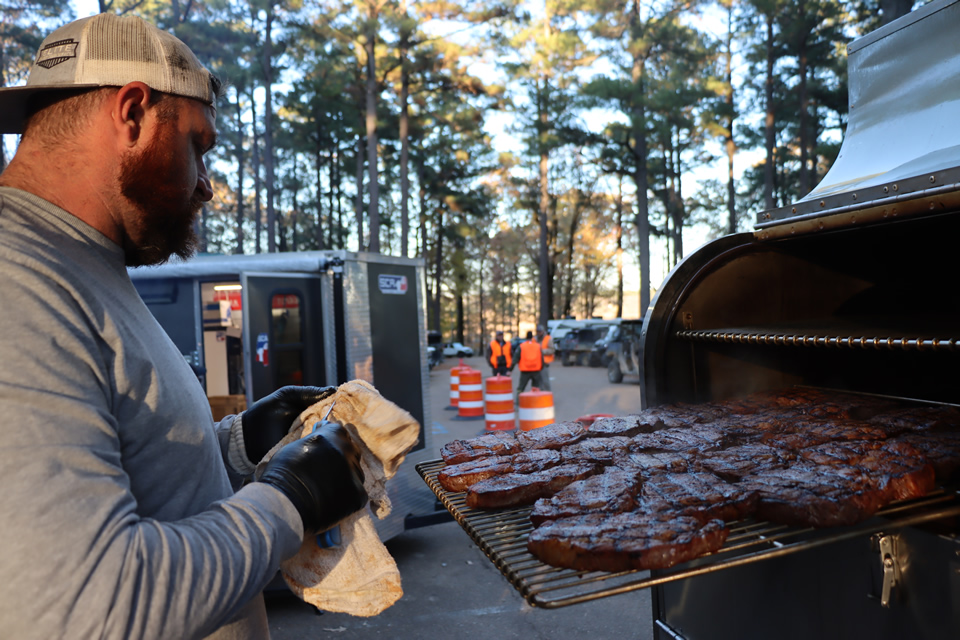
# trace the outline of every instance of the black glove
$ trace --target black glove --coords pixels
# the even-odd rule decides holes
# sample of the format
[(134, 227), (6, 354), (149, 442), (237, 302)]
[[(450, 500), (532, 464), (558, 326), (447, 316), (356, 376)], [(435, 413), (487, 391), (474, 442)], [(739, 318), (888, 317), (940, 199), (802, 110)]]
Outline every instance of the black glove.
[(360, 453), (347, 432), (340, 424), (322, 421), (312, 434), (282, 447), (268, 462), (258, 480), (274, 486), (288, 497), (301, 515), (305, 533), (322, 532), (366, 505), (368, 497), (363, 485), (364, 477), (360, 464)]
[(288, 433), (293, 422), (304, 410), (336, 391), (336, 387), (286, 386), (252, 404), (242, 415), (242, 427), (246, 453), (249, 461), (254, 464), (259, 463), (267, 453)]

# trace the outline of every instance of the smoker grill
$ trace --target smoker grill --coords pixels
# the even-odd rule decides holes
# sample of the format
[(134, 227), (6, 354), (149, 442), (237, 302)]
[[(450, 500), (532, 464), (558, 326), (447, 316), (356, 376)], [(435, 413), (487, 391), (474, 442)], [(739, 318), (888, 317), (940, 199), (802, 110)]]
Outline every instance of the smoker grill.
[[(937, 0), (848, 46), (851, 114), (840, 157), (814, 192), (793, 205), (759, 214), (754, 233), (729, 235), (706, 245), (679, 264), (662, 285), (644, 319), (643, 406), (714, 402), (762, 391), (802, 386), (882, 396), (919, 404), (960, 405), (960, 297), (956, 254), (960, 253), (960, 46), (960, 0)], [(671, 569), (648, 572), (594, 573), (556, 569), (539, 562), (526, 550), (530, 508), (488, 512), (466, 508), (463, 494), (447, 494), (436, 481), (442, 461), (418, 465), (418, 472), (466, 531), (531, 605), (553, 608), (651, 587), (655, 636), (659, 639), (954, 639), (960, 636), (960, 490), (945, 486), (923, 499), (894, 503), (860, 526), (802, 530), (753, 520), (731, 523), (731, 536), (718, 552)]]

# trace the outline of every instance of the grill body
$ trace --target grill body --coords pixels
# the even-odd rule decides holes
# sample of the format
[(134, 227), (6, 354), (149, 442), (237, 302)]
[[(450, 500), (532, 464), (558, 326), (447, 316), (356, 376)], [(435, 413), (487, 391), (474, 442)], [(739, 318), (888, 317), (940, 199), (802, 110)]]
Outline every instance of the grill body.
[[(643, 326), (643, 400), (645, 408), (676, 402), (710, 402), (799, 385), (880, 395), (928, 403), (960, 404), (960, 300), (957, 240), (960, 236), (960, 134), (955, 126), (960, 89), (949, 79), (960, 74), (960, 42), (954, 34), (960, 11), (957, 0), (937, 0), (849, 46), (851, 119), (838, 161), (817, 188), (799, 203), (759, 214), (755, 232), (724, 237), (702, 247), (676, 267), (656, 295)], [(953, 512), (916, 525), (887, 530), (881, 517), (872, 531), (792, 554), (653, 586), (655, 636), (661, 639), (789, 638), (847, 639), (960, 638), (960, 521)], [(696, 561), (695, 566), (718, 561), (715, 557)], [(957, 487), (942, 488), (956, 499)]]

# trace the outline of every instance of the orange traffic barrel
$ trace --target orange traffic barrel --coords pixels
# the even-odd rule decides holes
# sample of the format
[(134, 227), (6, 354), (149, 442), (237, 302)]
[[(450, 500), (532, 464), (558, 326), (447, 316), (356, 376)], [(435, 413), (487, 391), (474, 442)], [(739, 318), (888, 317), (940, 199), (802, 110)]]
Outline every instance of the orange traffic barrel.
[(599, 414), (591, 414), (579, 417), (576, 421), (581, 423), (584, 427), (588, 429), (597, 420), (602, 418), (615, 417), (611, 414), (597, 413)]
[(483, 394), (482, 375), (481, 371), (464, 366), (459, 372), (458, 407), (458, 418), (483, 418)]
[(512, 430), (516, 429), (516, 418), (512, 385), (512, 377), (498, 375), (489, 377), (485, 381), (485, 415), (487, 431)]
[(459, 401), (459, 377), (461, 370), (469, 369), (468, 365), (464, 365), (461, 360), (461, 363), (451, 368), (450, 373), (450, 408), (457, 408)]
[(548, 391), (542, 391), (534, 387), (531, 391), (519, 393), (519, 423), (521, 431), (527, 431), (554, 423), (555, 419), (553, 399), (552, 393)]

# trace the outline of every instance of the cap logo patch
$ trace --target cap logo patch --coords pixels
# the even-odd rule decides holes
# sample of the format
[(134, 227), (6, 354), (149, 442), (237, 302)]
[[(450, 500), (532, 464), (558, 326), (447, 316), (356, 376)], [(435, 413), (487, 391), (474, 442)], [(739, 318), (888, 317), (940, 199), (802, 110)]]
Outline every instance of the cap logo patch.
[(77, 40), (69, 39), (53, 42), (47, 45), (40, 50), (37, 57), (36, 64), (44, 68), (49, 69), (76, 56), (76, 52), (79, 44)]

